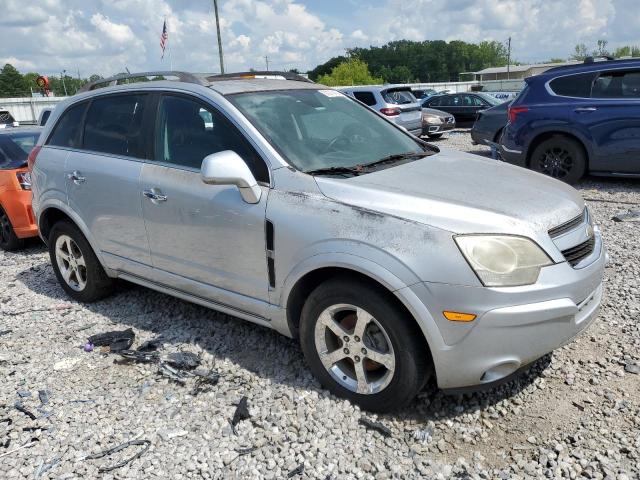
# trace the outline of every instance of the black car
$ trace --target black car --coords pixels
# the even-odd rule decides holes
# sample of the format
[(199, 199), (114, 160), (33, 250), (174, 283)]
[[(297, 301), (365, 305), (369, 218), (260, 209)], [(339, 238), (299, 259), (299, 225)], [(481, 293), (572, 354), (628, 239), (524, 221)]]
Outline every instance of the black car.
[(471, 123), (475, 121), (477, 112), (498, 105), (503, 102), (485, 93), (473, 93), (457, 93), (434, 96), (426, 100), (422, 107), (434, 108), (454, 115), (457, 124)]
[(474, 143), (490, 146), (493, 144), (498, 144), (503, 130), (507, 123), (508, 119), (507, 117), (508, 107), (511, 102), (508, 101), (496, 106), (478, 112), (476, 120), (471, 131), (471, 136)]

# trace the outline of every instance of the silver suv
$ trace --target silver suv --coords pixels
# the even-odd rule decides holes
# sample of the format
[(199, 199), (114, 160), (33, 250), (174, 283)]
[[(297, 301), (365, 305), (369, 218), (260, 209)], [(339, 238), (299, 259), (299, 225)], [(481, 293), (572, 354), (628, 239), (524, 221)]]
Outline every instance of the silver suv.
[(341, 91), (363, 103), (378, 112), (387, 117), (391, 121), (404, 128), (414, 135), (419, 137), (423, 133), (422, 126), (421, 105), (414, 96), (410, 88), (406, 86), (362, 86), (360, 87), (348, 87), (340, 88)]
[(605, 253), (600, 234), (577, 191), (559, 181), (513, 166), (472, 155), (430, 146), (344, 94), (291, 76), (279, 80), (226, 76), (198, 76), (172, 72), (177, 81), (140, 82), (102, 88), (97, 84), (57, 106), (29, 159), (33, 182), (33, 207), (58, 280), (70, 297), (86, 303), (110, 294), (118, 277), (236, 316), (299, 339), (309, 366), (325, 388), (370, 410), (385, 411), (406, 405), (433, 375), (443, 390), (500, 382), (544, 354), (568, 342), (592, 322), (600, 306)]

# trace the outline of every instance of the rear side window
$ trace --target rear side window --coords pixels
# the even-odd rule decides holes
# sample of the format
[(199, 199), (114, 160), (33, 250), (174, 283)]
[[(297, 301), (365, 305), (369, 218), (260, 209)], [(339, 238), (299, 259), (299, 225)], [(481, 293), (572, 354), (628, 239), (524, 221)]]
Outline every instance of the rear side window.
[(69, 108), (62, 114), (53, 130), (52, 134), (49, 138), (47, 144), (54, 146), (77, 148), (80, 146), (80, 133), (82, 119), (87, 106), (88, 102), (83, 102), (78, 104), (74, 105)]
[(592, 93), (592, 98), (640, 98), (640, 71), (634, 71), (612, 72), (603, 72), (595, 82)]
[(368, 106), (373, 106), (377, 103), (376, 102), (375, 98), (372, 92), (360, 91), (356, 92), (352, 92), (355, 98), (363, 103)]
[(381, 93), (383, 98), (386, 103), (397, 104), (399, 105), (413, 103), (417, 102), (410, 90), (387, 90), (382, 92)]
[(129, 95), (107, 96), (94, 99), (90, 107), (85, 120), (83, 149), (105, 153), (133, 157), (144, 158), (144, 137), (142, 133), (143, 114), (146, 95), (136, 94)]
[(589, 98), (591, 94), (591, 89), (596, 73), (586, 73), (559, 77), (553, 80), (549, 84), (550, 88), (556, 95), (561, 96), (584, 98)]

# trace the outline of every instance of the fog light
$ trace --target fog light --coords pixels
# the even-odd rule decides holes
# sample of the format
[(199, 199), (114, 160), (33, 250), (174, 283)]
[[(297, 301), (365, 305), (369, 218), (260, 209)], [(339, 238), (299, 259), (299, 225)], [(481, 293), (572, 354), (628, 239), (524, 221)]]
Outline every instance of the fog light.
[(468, 322), (475, 320), (476, 316), (475, 314), (466, 313), (449, 311), (444, 311), (443, 314), (447, 320), (453, 321)]

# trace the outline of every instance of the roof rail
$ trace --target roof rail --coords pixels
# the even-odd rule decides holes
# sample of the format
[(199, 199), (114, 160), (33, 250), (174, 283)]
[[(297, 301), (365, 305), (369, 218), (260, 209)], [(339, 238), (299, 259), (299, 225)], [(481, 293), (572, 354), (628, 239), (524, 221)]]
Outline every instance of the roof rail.
[(250, 71), (248, 72), (238, 72), (232, 73), (211, 75), (206, 77), (206, 80), (212, 82), (226, 80), (242, 79), (261, 78), (281, 77), (286, 80), (307, 82), (310, 83), (316, 83), (311, 80), (299, 74), (293, 72), (275, 71)]
[(584, 64), (593, 63), (598, 59), (603, 59), (607, 61), (613, 61), (614, 57), (606, 55), (602, 55), (604, 56), (588, 56), (584, 58)]
[(153, 71), (151, 72), (145, 72), (121, 74), (106, 78), (97, 80), (86, 84), (79, 91), (79, 93), (94, 90), (103, 86), (108, 86), (117, 85), (119, 81), (137, 78), (148, 77), (155, 77), (159, 76), (168, 77), (176, 77), (178, 81), (203, 85), (207, 84), (202, 77), (187, 72), (177, 71)]

